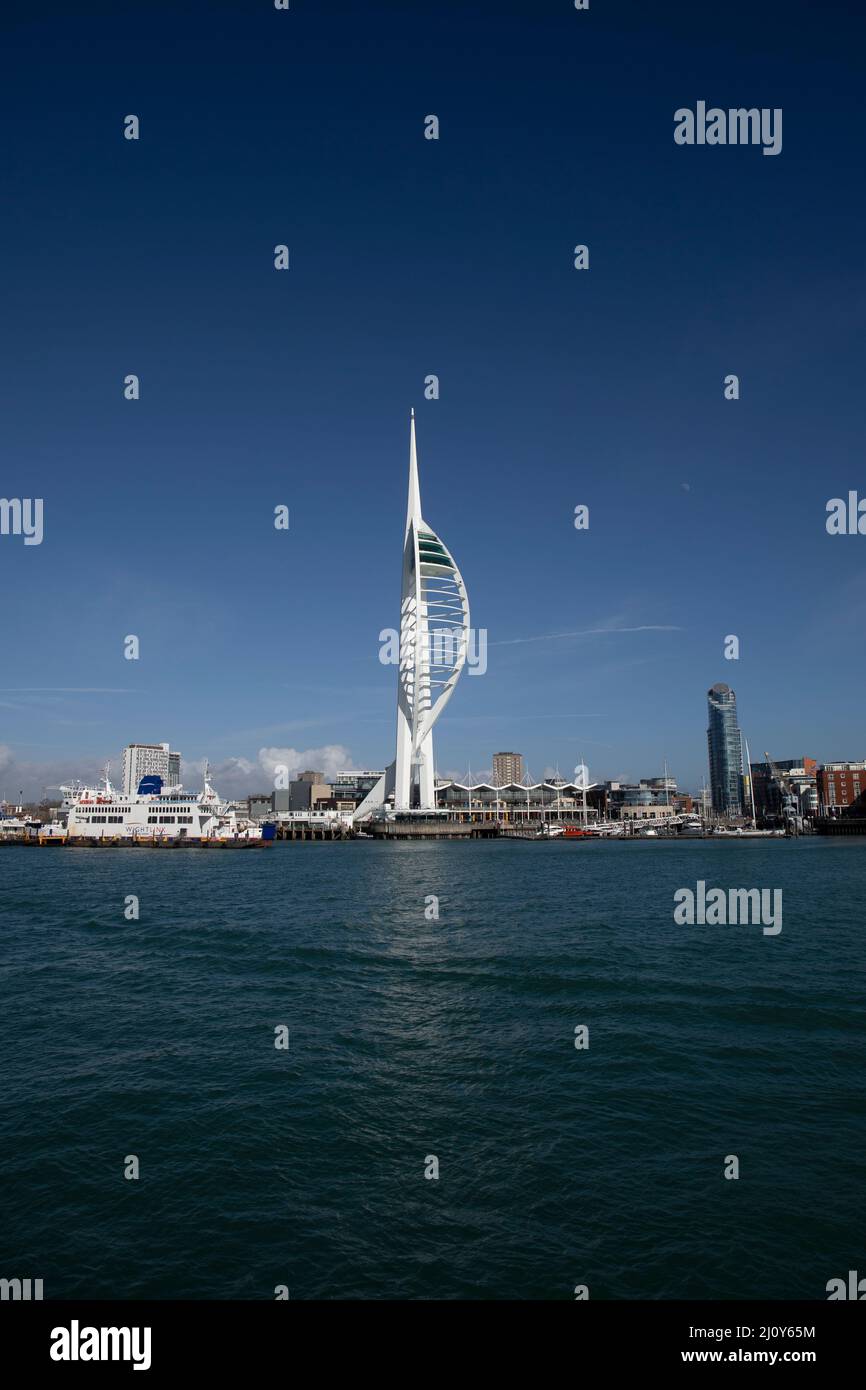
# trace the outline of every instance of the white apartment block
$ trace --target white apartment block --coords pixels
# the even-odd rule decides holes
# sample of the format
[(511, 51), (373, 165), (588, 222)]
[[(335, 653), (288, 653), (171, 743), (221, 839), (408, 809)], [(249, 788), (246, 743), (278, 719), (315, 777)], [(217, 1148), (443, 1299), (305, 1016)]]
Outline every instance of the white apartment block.
[(123, 750), (122, 771), (122, 788), (125, 796), (134, 795), (143, 776), (160, 775), (165, 786), (175, 786), (180, 784), (180, 754), (171, 751), (168, 742), (158, 744), (130, 744)]

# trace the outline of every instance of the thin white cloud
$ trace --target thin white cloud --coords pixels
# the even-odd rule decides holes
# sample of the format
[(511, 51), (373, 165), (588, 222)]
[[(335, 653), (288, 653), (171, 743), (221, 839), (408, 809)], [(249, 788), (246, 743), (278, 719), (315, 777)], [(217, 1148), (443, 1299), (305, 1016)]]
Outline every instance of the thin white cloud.
[(673, 625), (641, 625), (632, 627), (602, 627), (566, 632), (539, 635), (498, 641), (489, 643), (490, 646), (511, 645), (579, 637), (590, 635), (613, 634), (624, 634), (644, 632), (664, 632), (683, 631), (681, 627)]
[(78, 687), (19, 687), (15, 688), (0, 688), (0, 693), (103, 693), (107, 694), (134, 693), (128, 688)]

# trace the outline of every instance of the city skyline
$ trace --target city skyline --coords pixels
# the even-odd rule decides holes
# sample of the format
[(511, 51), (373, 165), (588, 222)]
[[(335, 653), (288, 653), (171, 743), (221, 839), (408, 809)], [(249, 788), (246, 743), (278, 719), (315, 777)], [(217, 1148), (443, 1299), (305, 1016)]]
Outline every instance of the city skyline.
[[(172, 780), (180, 777), (186, 786), (200, 782), (206, 767), (229, 796), (257, 795), (278, 782), (312, 767), (320, 768), (327, 778), (341, 773), (368, 770), (375, 763), (354, 761), (347, 747), (340, 743), (308, 748), (274, 747), (260, 749), (258, 760), (235, 758), (217, 764), (206, 752), (199, 758), (185, 759), (175, 750), (171, 751)], [(666, 757), (657, 768), (651, 761), (626, 770), (610, 771), (610, 763), (589, 765), (582, 757), (574, 766), (575, 777), (580, 766), (588, 766), (590, 783), (617, 782), (632, 784), (669, 775), (680, 788), (696, 795), (705, 787), (714, 794), (713, 705), (724, 691), (731, 697), (729, 710), (715, 712), (719, 721), (717, 735), (723, 745), (728, 743), (727, 717), (731, 712), (739, 763), (728, 768), (730, 786), (740, 785), (723, 804), (717, 797), (713, 810), (734, 814), (748, 809), (743, 777), (752, 768), (765, 765), (763, 759), (747, 756), (748, 735), (739, 725), (736, 693), (724, 682), (716, 682), (705, 695), (710, 711), (710, 726), (704, 733), (705, 762), (695, 778), (683, 777)], [(119, 769), (119, 784), (128, 790), (127, 759), (131, 749), (169, 750), (170, 741), (129, 740), (118, 754), (107, 749), (104, 755), (77, 760), (62, 752), (56, 762), (35, 768), (16, 762), (7, 747), (0, 743), (0, 801), (29, 801), (43, 800), (47, 791), (74, 780), (95, 784), (107, 769)], [(463, 767), (441, 767), (431, 757), (428, 776), (438, 782), (496, 782), (497, 760), (518, 760), (522, 776), (507, 779), (536, 785), (546, 780), (570, 780), (572, 770), (567, 763), (543, 758), (536, 769), (521, 752), (488, 753), (471, 760)], [(393, 792), (396, 761), (386, 766), (381, 784), (371, 792), (367, 810)], [(858, 762), (862, 749), (857, 745), (839, 754), (814, 756), (818, 766)], [(799, 762), (786, 756), (785, 744), (770, 750), (774, 762), (785, 766)], [(398, 741), (403, 694), (402, 679), (398, 681)], [(730, 749), (716, 756), (716, 767), (727, 761)], [(807, 737), (808, 748), (820, 747), (820, 737)], [(768, 742), (764, 736), (754, 746)], [(428, 748), (433, 749), (428, 730)], [(769, 742), (780, 744), (774, 735)]]
[[(159, 764), (163, 758), (171, 771), (165, 779), (172, 784), (180, 778), (186, 787), (198, 785), (206, 772), (231, 797), (257, 797), (316, 769), (326, 781), (334, 782), (341, 774), (373, 776), (372, 769), (340, 761), (341, 747), (298, 750), (288, 763), (272, 764), (273, 777), (268, 781), (260, 766), (238, 771), (231, 766), (216, 767), (208, 757), (190, 762), (165, 743), (130, 743), (117, 756), (104, 758), (98, 765), (72, 768), (52, 783), (25, 782), (21, 789), (25, 803), (56, 799), (45, 793), (57, 790), (61, 782), (77, 781), (95, 786), (105, 775), (128, 794), (137, 776), (126, 768), (131, 750), (145, 750), (146, 767), (143, 762), (141, 772), (164, 771)], [(486, 765), (482, 758), (463, 769), (433, 770), (435, 784), (484, 785), (535, 785), (572, 782), (570, 769), (548, 762), (536, 773), (518, 751), (493, 754)], [(694, 784), (683, 779), (665, 762), (659, 770), (651, 767), (615, 774), (587, 770), (587, 785), (620, 784), (624, 786), (666, 781), (696, 798), (704, 791), (712, 804), (712, 759), (709, 755), (703, 773)], [(753, 770), (769, 768), (763, 757), (747, 757), (746, 738), (737, 726), (742, 759), (739, 769), (732, 773), (740, 782), (740, 804), (735, 797), (725, 805), (713, 804), (713, 810), (720, 814), (749, 815), (748, 779)], [(832, 769), (866, 765), (856, 752), (843, 758), (773, 756), (773, 764), (786, 771), (806, 765), (832, 776)], [(9, 766), (0, 758), (0, 802), (15, 803), (22, 798)], [(367, 810), (382, 803), (383, 779), (395, 770), (393, 766), (375, 772), (379, 785), (370, 784)], [(393, 795), (393, 775), (384, 796)], [(577, 780), (581, 768), (580, 763), (572, 770)], [(508, 766), (519, 775), (508, 775)], [(57, 765), (66, 769), (67, 761)]]

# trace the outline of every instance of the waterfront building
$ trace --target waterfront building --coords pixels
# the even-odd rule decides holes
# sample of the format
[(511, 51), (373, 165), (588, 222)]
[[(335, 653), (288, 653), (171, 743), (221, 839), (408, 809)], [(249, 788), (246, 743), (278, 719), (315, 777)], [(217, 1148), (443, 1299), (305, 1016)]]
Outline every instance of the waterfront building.
[(618, 817), (612, 816), (612, 819), (619, 819), (626, 822), (639, 820), (658, 821), (664, 821), (680, 813), (671, 805), (663, 802), (637, 803), (626, 803), (621, 806)]
[(743, 815), (742, 779), (743, 775), (742, 737), (738, 726), (736, 698), (734, 691), (725, 683), (717, 683), (710, 688), (707, 695), (709, 720), (707, 732), (712, 805), (715, 812), (726, 817)]
[[(332, 793), (330, 785), (324, 781), (324, 773), (301, 773), (297, 779), (291, 781), (288, 791), (275, 791), (275, 810), (280, 811), (286, 810), (297, 812), (317, 809), (317, 804), (330, 800)], [(288, 794), (288, 804), (284, 800)]]
[(852, 762), (848, 761), (825, 764), (818, 767), (816, 775), (817, 791), (820, 814), (834, 816), (851, 806), (866, 792), (866, 761)]
[(523, 756), (519, 753), (511, 752), (501, 752), (493, 754), (493, 784), (502, 785), (509, 783), (522, 783), (525, 777)]
[(641, 779), (641, 785), (645, 785), (656, 791), (673, 796), (677, 794), (677, 783), (675, 778), (666, 775), (662, 777), (655, 777), (647, 779)]
[(497, 822), (505, 826), (538, 825), (541, 821), (591, 825), (596, 822), (661, 823), (678, 819), (682, 808), (675, 804), (668, 788), (652, 787), (647, 783), (629, 785), (613, 782), (592, 784), (584, 789), (575, 783), (550, 778), (538, 783), (465, 783), (448, 780), (436, 781), (436, 809), (452, 818), (485, 822)]
[(251, 797), (250, 802), (256, 808), (250, 813), (259, 817), (299, 810), (307, 810), (314, 806), (317, 800), (331, 797), (331, 787), (325, 780), (325, 773), (313, 770), (306, 770), (297, 774), (287, 787), (278, 788), (266, 796)]
[(168, 742), (157, 744), (130, 744), (123, 750), (121, 784), (124, 795), (128, 797), (136, 793), (142, 777), (157, 775), (161, 777), (165, 787), (180, 785), (180, 766), (181, 754), (171, 751)]
[(393, 797), (394, 811), (434, 810), (436, 804), (432, 729), (451, 696), (467, 657), (469, 634), (469, 606), (465, 585), (450, 552), (422, 516), (413, 410), (410, 419), (409, 477), (407, 512), (403, 549), (397, 694), (396, 758), (355, 812), (356, 820), (365, 817)]
[(435, 792), (437, 809), (453, 816), (469, 816), (480, 821), (498, 821), (508, 825), (545, 820), (583, 821), (584, 817), (590, 822), (598, 818), (598, 801), (592, 788), (586, 789), (586, 809), (584, 813), (584, 790), (573, 783), (547, 780), (533, 784), (514, 782), (502, 785), (491, 783), (461, 783), (450, 781), (437, 781)]
[(810, 818), (818, 815), (817, 766), (816, 760), (810, 760), (813, 764), (812, 771), (799, 765), (789, 770), (785, 780), (795, 795), (802, 816)]
[[(792, 794), (800, 815), (808, 818), (818, 813), (817, 760), (805, 756), (793, 759), (774, 760), (774, 766), (781, 775), (785, 786)], [(749, 766), (749, 776), (743, 779), (746, 785), (751, 778), (751, 790), (754, 797), (755, 815), (758, 825), (782, 825), (783, 818), (782, 798), (778, 784), (768, 762), (751, 762)], [(750, 803), (746, 801), (746, 810), (751, 811)]]
[(333, 798), (342, 803), (351, 802), (353, 808), (361, 803), (384, 775), (383, 770), (350, 770), (337, 772), (330, 782)]
[(657, 777), (649, 779), (642, 779), (637, 783), (625, 783), (618, 781), (608, 781), (597, 784), (603, 792), (604, 814), (612, 820), (654, 819), (672, 815), (678, 810), (674, 803), (677, 788), (675, 779), (667, 777)]

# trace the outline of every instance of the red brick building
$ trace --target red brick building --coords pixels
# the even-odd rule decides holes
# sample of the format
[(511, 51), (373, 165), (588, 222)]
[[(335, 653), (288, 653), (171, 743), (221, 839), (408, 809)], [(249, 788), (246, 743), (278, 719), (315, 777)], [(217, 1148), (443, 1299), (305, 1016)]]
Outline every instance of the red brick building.
[(819, 766), (817, 774), (817, 786), (821, 814), (827, 814), (844, 809), (854, 804), (866, 790), (866, 760), (857, 762), (838, 762)]

